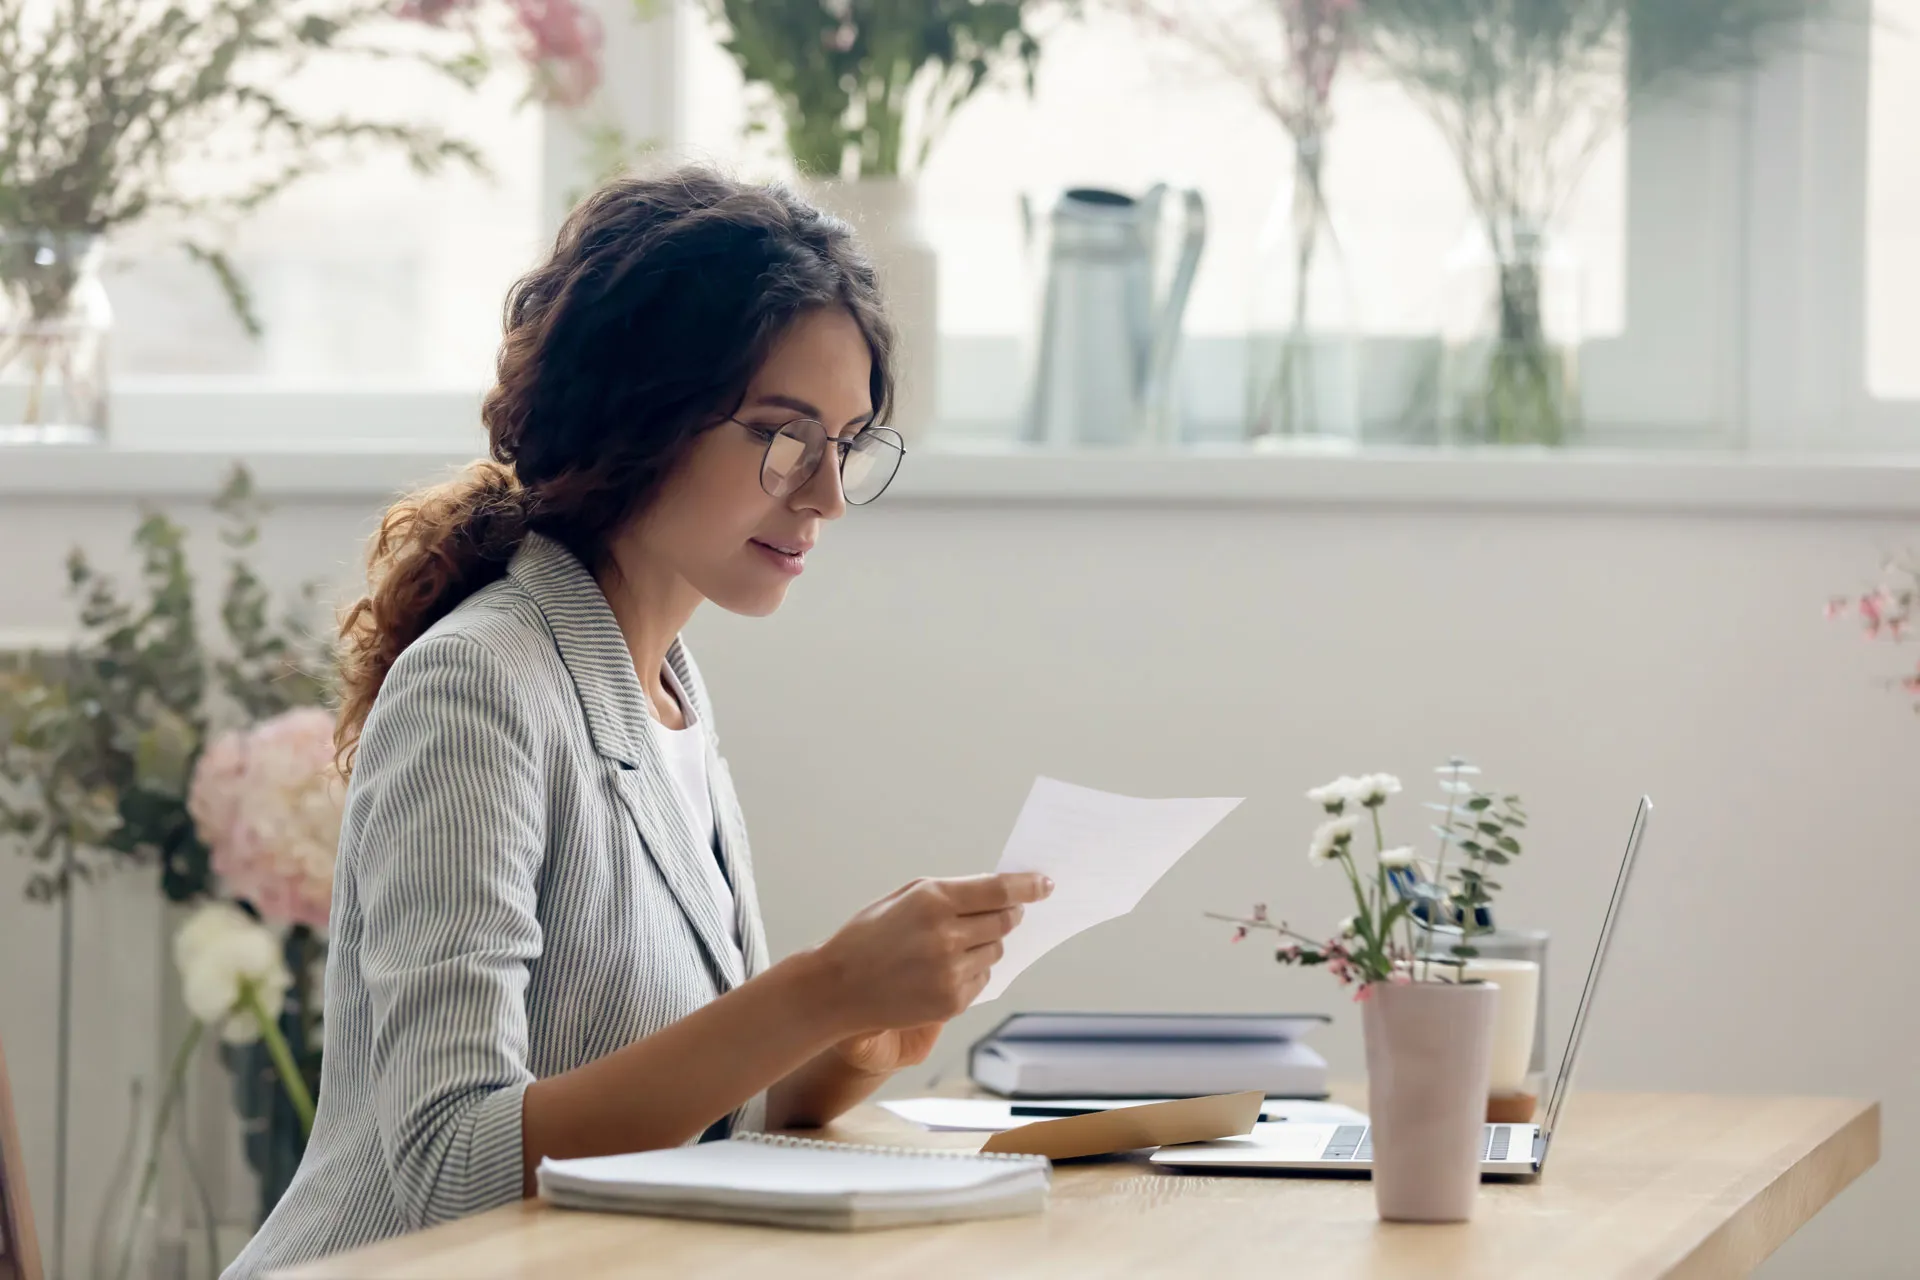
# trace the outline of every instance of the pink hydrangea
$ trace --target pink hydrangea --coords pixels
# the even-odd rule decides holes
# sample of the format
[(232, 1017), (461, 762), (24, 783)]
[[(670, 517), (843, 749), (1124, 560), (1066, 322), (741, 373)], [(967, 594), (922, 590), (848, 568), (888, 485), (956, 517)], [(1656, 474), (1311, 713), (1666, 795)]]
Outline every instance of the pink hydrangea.
[(265, 918), (324, 930), (329, 916), (334, 865), (341, 826), (344, 783), (335, 767), (333, 715), (318, 708), (299, 708), (268, 719), (243, 734), (227, 734), (211, 743), (197, 764), (188, 805), (201, 836), (211, 851), (213, 869), (233, 895), (251, 903)]
[(196, 765), (189, 787), (187, 807), (196, 828), (206, 841), (209, 833), (226, 831), (231, 827), (238, 803), (239, 789), (245, 772), (246, 752), (244, 735), (235, 731), (218, 735), (203, 751)]

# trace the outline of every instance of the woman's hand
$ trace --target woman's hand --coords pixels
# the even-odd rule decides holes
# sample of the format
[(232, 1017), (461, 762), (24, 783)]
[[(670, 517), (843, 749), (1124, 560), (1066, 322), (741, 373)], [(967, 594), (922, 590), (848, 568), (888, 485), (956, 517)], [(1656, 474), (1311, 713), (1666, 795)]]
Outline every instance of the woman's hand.
[(846, 1066), (862, 1074), (887, 1075), (905, 1067), (919, 1064), (927, 1059), (944, 1028), (944, 1023), (935, 1022), (913, 1027), (875, 1032), (851, 1037), (836, 1044), (833, 1051)]
[[(1031, 872), (939, 880), (917, 880), (866, 908), (816, 950), (829, 1004), (857, 1042), (841, 1052), (877, 1062), (898, 1056), (901, 1066), (930, 1051), (940, 1025), (968, 1007), (987, 983), (992, 965), (1002, 957), (1004, 937), (1019, 923), (1024, 905), (1044, 899), (1052, 890), (1051, 880)], [(872, 1032), (908, 1032), (890, 1042), (873, 1038)]]

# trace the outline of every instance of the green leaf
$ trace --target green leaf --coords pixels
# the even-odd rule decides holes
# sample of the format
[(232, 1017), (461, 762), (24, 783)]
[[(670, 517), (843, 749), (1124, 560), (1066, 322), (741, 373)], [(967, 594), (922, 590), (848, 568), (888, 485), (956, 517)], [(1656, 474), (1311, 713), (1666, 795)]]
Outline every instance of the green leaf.
[(1482, 795), (1476, 795), (1465, 803), (1463, 807), (1471, 811), (1478, 812), (1488, 809), (1493, 802), (1489, 797)]
[(185, 796), (190, 765), (199, 745), (199, 734), (192, 724), (172, 709), (160, 704), (152, 709), (152, 721), (136, 735), (133, 750), (133, 784), (152, 791)]
[(1510, 861), (1509, 855), (1498, 850), (1488, 850), (1484, 856), (1486, 861), (1494, 865), (1508, 865)]
[(1521, 848), (1517, 840), (1509, 836), (1502, 836), (1496, 842), (1500, 849), (1511, 855), (1517, 855), (1521, 854)]

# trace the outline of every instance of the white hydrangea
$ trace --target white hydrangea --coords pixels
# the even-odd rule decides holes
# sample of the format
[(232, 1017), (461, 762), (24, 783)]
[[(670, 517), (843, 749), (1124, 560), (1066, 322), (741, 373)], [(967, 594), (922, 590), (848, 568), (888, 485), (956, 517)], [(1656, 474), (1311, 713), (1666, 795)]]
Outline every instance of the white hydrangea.
[(1333, 859), (1338, 849), (1351, 841), (1359, 827), (1359, 818), (1353, 815), (1331, 818), (1319, 825), (1313, 835), (1309, 851), (1310, 862), (1323, 863)]
[(251, 982), (270, 1017), (279, 1012), (292, 981), (283, 959), (280, 939), (276, 933), (232, 904), (218, 901), (204, 904), (180, 929), (174, 939), (174, 958), (182, 976), (184, 1002), (197, 1020), (219, 1029), (223, 1039), (230, 1044), (249, 1044), (260, 1036), (259, 1028), (250, 1011), (241, 1006), (242, 982)]

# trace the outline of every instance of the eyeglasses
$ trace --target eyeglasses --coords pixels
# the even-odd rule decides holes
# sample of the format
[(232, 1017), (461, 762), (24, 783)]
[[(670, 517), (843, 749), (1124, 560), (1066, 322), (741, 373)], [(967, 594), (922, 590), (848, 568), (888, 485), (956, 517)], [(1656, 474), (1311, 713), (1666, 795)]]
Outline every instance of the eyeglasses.
[(777, 427), (728, 418), (767, 442), (761, 470), (762, 489), (775, 498), (788, 498), (812, 479), (831, 444), (838, 454), (838, 467), (842, 491), (849, 505), (865, 505), (880, 497), (896, 474), (905, 451), (901, 436), (890, 428), (869, 426), (849, 437), (833, 438), (819, 421), (799, 418)]

